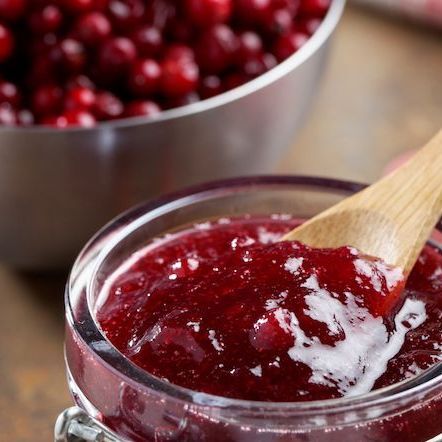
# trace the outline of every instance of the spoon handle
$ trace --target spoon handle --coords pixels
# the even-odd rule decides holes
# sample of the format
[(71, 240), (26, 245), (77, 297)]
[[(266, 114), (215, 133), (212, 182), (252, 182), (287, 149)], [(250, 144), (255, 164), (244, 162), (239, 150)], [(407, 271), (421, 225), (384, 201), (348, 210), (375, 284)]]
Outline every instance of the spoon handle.
[[(373, 187), (369, 188), (368, 196), (373, 195), (372, 199), (366, 202), (392, 219), (400, 236), (404, 242), (401, 255), (395, 264), (403, 268), (407, 274), (410, 271), (432, 231), (442, 214), (442, 129), (419, 151), (404, 165), (386, 177)], [(385, 188), (385, 196), (380, 199), (378, 191)]]
[(379, 257), (388, 263), (402, 268), (405, 274), (409, 273), (421, 250), (442, 213), (442, 130), (405, 164), (366, 189), (344, 200), (309, 220), (283, 237), (282, 240), (297, 240), (314, 247), (337, 247), (348, 245), (355, 247), (366, 254)]

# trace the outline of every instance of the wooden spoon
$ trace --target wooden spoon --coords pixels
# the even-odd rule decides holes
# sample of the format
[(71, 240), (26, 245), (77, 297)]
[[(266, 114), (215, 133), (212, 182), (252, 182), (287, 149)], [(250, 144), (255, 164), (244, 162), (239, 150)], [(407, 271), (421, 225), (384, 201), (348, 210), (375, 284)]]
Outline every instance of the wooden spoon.
[(281, 240), (297, 240), (313, 247), (328, 248), (335, 248), (346, 245), (355, 247), (365, 254), (381, 258), (387, 263), (401, 268), (406, 276), (410, 272), (432, 230), (442, 214), (442, 130), (405, 164), (374, 184), (314, 217), (285, 235)]

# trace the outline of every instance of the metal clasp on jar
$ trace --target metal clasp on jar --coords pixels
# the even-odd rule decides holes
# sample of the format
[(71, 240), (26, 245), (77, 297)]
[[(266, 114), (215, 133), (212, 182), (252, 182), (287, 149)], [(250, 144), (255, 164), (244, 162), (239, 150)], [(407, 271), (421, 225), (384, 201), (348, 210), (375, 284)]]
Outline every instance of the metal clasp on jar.
[(85, 411), (78, 407), (71, 407), (62, 412), (58, 417), (55, 425), (54, 434), (54, 442), (121, 442), (123, 441), (119, 438), (101, 423), (88, 415)]

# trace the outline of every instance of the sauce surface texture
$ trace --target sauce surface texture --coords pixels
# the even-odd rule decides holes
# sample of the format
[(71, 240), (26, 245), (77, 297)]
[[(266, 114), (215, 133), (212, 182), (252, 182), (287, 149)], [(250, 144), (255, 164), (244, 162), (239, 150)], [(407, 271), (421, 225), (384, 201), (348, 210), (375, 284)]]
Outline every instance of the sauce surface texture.
[(402, 272), (379, 260), (364, 256), (350, 246), (337, 249), (313, 249), (296, 242), (277, 242), (280, 237), (300, 223), (283, 214), (260, 218), (221, 219), (196, 225), (190, 229), (157, 239), (136, 254), (109, 277), (97, 301), (96, 318), (106, 336), (118, 350), (147, 372), (170, 382), (193, 390), (227, 397), (264, 401), (308, 401), (362, 394), (416, 375), (442, 360), (442, 338), (440, 328), (442, 317), (442, 255), (427, 245), (416, 264), (404, 290)]

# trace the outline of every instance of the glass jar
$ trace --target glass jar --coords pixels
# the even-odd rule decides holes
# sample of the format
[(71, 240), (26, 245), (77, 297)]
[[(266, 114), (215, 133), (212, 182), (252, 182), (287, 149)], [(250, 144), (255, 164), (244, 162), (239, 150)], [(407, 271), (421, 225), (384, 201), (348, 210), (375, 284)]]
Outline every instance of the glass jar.
[(211, 218), (249, 214), (289, 213), (298, 218), (309, 218), (364, 186), (359, 184), (320, 178), (275, 176), (237, 179), (207, 184), (136, 207), (104, 227), (84, 248), (73, 267), (66, 290), (66, 361), (70, 389), (78, 407), (67, 411), (60, 416), (56, 429), (56, 440), (125, 441), (206, 441), (210, 442), (327, 441), (390, 441), (415, 442), (442, 439), (442, 363), (412, 379), (357, 397), (298, 403), (272, 403), (230, 399), (193, 391), (164, 382), (142, 370), (127, 359), (105, 339), (92, 314), (97, 297), (107, 277), (141, 246), (159, 235)]

